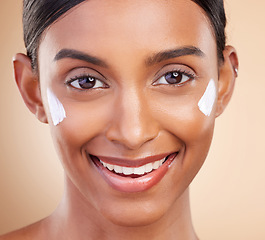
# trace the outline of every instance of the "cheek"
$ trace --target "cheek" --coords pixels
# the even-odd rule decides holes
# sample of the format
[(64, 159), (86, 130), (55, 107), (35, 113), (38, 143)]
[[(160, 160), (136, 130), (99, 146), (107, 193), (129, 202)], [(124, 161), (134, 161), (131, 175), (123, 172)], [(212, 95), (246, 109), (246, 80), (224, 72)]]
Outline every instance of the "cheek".
[(183, 169), (193, 169), (194, 175), (199, 169), (203, 163), (208, 153), (212, 138), (213, 134), (214, 124), (215, 120), (214, 113), (215, 106), (213, 103), (212, 110), (212, 114), (208, 116), (201, 112), (198, 106), (198, 103), (201, 97), (201, 96), (190, 95), (184, 96), (184, 95), (173, 98), (175, 99), (170, 99), (170, 103), (160, 99), (157, 111), (156, 117), (159, 121), (163, 129), (165, 129), (169, 134), (173, 135), (176, 140), (175, 141), (181, 144), (185, 152), (184, 154), (185, 156), (183, 162)]
[(206, 116), (210, 116), (212, 112), (213, 107), (216, 99), (216, 88), (215, 83), (213, 79), (211, 79), (205, 91), (198, 104), (198, 106), (201, 112)]
[[(60, 123), (56, 126), (50, 126), (55, 147), (62, 164), (68, 176), (76, 186), (82, 187), (87, 190), (89, 189), (95, 193), (98, 191), (93, 181), (91, 183), (91, 176), (95, 177), (92, 169), (94, 169), (91, 162), (87, 160), (85, 150), (87, 149), (86, 145), (91, 143), (96, 136), (104, 131), (104, 128), (107, 124), (109, 115), (108, 110), (104, 105), (98, 103), (86, 102), (80, 102), (68, 100), (62, 101), (67, 117)], [(89, 196), (89, 191), (86, 195)]]
[(102, 105), (102, 102), (92, 102), (64, 101), (63, 103), (65, 110), (67, 114), (67, 118), (57, 126), (53, 128), (53, 135), (57, 144), (61, 145), (63, 151), (72, 151), (72, 154), (76, 153), (80, 154), (80, 150), (83, 146), (100, 133), (104, 132), (104, 128), (106, 127), (109, 120), (110, 113), (110, 109), (108, 108), (106, 103)]
[[(215, 117), (214, 119), (214, 114), (207, 116), (199, 110), (198, 103), (201, 96), (194, 96), (189, 95), (185, 96), (180, 96), (169, 99), (161, 99), (156, 102), (156, 106), (154, 106), (156, 109), (156, 114), (155, 118), (161, 123), (162, 128), (166, 130), (175, 136), (181, 141), (187, 145), (191, 145), (199, 142), (206, 136), (212, 133)], [(215, 107), (213, 103), (211, 111), (212, 110), (214, 111)]]
[(164, 113), (166, 113), (163, 117), (158, 114), (159, 120), (163, 127), (169, 133), (174, 136), (176, 142), (181, 144), (183, 152), (183, 156), (182, 161), (178, 170), (180, 172), (174, 172), (174, 182), (173, 186), (177, 186), (181, 185), (180, 189), (185, 190), (183, 189), (187, 188), (202, 166), (207, 156), (210, 146), (212, 139), (215, 119), (213, 114), (210, 116), (206, 116), (199, 110), (198, 105), (199, 98), (192, 99), (187, 97), (188, 98), (184, 100), (185, 104), (167, 105), (167, 107), (164, 106)]
[(55, 95), (48, 87), (47, 90), (47, 99), (49, 108), (50, 116), (52, 120), (52, 121), (55, 126), (62, 122), (66, 117), (65, 109), (60, 101)]

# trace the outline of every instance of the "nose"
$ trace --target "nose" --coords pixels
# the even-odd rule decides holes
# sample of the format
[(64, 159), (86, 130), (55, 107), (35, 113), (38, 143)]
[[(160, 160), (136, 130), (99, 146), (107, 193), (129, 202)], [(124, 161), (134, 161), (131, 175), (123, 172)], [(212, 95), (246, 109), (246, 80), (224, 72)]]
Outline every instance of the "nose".
[(131, 89), (124, 92), (120, 96), (116, 98), (113, 107), (113, 116), (110, 124), (106, 132), (106, 136), (108, 140), (112, 142), (123, 146), (128, 149), (135, 150), (140, 148), (144, 144), (153, 140), (158, 136), (159, 132), (159, 126), (152, 115), (152, 112), (149, 106), (147, 98), (141, 91)]

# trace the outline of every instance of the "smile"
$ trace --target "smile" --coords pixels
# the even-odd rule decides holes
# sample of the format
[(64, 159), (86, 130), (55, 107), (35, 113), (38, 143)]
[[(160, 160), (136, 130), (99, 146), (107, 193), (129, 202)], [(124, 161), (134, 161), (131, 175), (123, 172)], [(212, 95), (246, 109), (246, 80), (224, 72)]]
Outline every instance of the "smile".
[(167, 157), (164, 158), (156, 161), (152, 163), (148, 163), (142, 166), (138, 167), (133, 167), (135, 168), (109, 164), (104, 162), (99, 159), (103, 166), (109, 170), (115, 172), (116, 174), (131, 175), (129, 176), (133, 177), (133, 175), (139, 176), (143, 176), (144, 174), (152, 172), (152, 171), (158, 169), (161, 165), (162, 167), (163, 162), (166, 161)]
[(126, 192), (137, 192), (144, 191), (152, 187), (158, 183), (164, 176), (167, 172), (171, 165), (173, 161), (177, 156), (179, 152), (175, 152), (170, 154), (164, 154), (138, 159), (131, 160), (108, 157), (90, 155), (88, 154), (89, 157), (93, 162), (99, 172), (107, 183), (113, 188), (119, 191)]

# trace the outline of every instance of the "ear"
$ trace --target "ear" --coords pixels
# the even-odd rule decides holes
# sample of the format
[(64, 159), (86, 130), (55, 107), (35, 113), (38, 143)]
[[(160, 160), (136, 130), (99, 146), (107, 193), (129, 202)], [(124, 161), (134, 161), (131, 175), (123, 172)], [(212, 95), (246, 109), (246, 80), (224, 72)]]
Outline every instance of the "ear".
[(218, 96), (216, 113), (216, 117), (217, 117), (223, 112), (230, 100), (234, 89), (235, 81), (236, 78), (238, 73), (238, 59), (236, 51), (232, 46), (226, 46), (225, 50), (223, 51), (224, 61), (220, 68), (219, 69), (218, 92)]
[(40, 121), (44, 123), (48, 123), (45, 111), (43, 105), (41, 95), (40, 86), (37, 74), (33, 72), (31, 65), (31, 61), (29, 57), (23, 54), (16, 54), (13, 59), (14, 73), (15, 79), (20, 92), (23, 99), (25, 103), (29, 109)]

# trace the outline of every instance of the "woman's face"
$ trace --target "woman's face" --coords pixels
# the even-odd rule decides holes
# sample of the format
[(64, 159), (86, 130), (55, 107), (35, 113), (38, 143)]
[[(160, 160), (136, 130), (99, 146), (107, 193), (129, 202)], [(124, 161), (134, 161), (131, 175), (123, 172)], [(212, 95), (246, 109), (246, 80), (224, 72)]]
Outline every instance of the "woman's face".
[[(39, 49), (39, 74), (43, 101), (54, 141), (65, 171), (69, 187), (80, 191), (74, 198), (83, 198), (89, 206), (113, 222), (123, 225), (141, 225), (153, 222), (177, 208), (180, 197), (186, 189), (204, 162), (211, 142), (216, 112), (216, 100), (212, 98), (213, 106), (208, 115), (199, 109), (198, 105), (210, 81), (218, 89), (218, 63), (215, 39), (209, 21), (200, 7), (193, 2), (184, 0), (174, 1), (118, 1), (89, 0), (79, 5), (54, 24), (44, 33)], [(52, 103), (48, 101), (47, 92), (60, 102), (65, 111), (65, 115), (57, 125), (53, 124), (51, 111)], [(158, 161), (168, 159), (156, 170)], [(115, 166), (117, 173), (107, 170)], [(98, 159), (108, 164), (105, 168)], [(212, 95), (216, 94), (214, 87)]]

